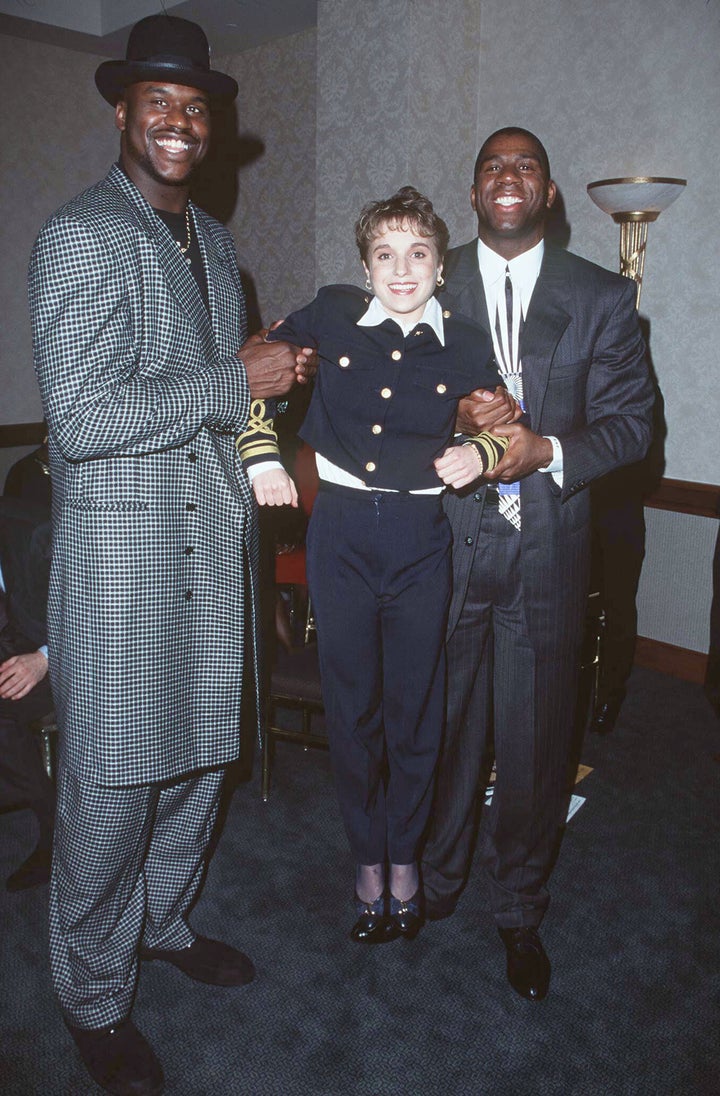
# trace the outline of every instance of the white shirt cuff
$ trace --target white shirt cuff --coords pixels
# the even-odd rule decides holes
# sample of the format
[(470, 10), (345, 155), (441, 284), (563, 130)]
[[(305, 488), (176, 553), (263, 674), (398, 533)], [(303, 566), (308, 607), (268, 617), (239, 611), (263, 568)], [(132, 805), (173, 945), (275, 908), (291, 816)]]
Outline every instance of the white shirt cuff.
[(261, 473), (269, 471), (283, 468), (282, 462), (274, 460), (269, 460), (252, 464), (247, 469), (247, 474), (251, 485), (256, 476)]
[(552, 474), (554, 480), (558, 486), (562, 488), (563, 484), (563, 454), (561, 445), (556, 436), (546, 436), (552, 445), (553, 455), (549, 465), (538, 469), (539, 472)]

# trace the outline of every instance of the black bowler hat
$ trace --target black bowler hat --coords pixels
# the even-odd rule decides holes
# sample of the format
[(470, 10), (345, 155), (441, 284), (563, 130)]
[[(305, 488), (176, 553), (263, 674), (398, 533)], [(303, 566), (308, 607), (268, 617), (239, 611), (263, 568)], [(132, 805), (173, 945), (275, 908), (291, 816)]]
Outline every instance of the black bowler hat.
[(96, 71), (95, 80), (98, 90), (109, 103), (115, 105), (128, 85), (139, 82), (157, 80), (200, 89), (215, 98), (230, 101), (238, 94), (238, 85), (232, 77), (210, 69), (210, 51), (206, 36), (200, 25), (181, 18), (160, 14), (141, 19), (132, 29), (128, 39), (125, 61), (104, 61)]

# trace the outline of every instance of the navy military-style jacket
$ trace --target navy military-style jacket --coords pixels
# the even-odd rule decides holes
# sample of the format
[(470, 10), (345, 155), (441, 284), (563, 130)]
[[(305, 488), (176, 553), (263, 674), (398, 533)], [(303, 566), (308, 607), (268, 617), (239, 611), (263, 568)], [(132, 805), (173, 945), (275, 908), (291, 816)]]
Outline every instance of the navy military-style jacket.
[(493, 359), (490, 334), (467, 318), (443, 311), (445, 344), (444, 348), (429, 325), (419, 322), (406, 337), (397, 323), (389, 319), (375, 327), (356, 326), (370, 304), (371, 295), (351, 285), (334, 285), (320, 289), (313, 303), (291, 314), (271, 337), (318, 349), (319, 366), (310, 406), (299, 434), (312, 448), (371, 487), (399, 490), (416, 490), (440, 485), (433, 463), (453, 438), (458, 399), (477, 388), (493, 388), (503, 383)]

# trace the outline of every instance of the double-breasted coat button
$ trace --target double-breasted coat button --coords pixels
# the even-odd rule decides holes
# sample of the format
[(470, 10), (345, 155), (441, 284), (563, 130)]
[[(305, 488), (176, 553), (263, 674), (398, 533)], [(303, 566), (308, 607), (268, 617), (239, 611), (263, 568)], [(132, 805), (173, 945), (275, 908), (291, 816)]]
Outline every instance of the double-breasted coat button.
[(339, 366), (343, 368), (347, 368), (350, 364), (350, 358), (346, 355), (344, 355), (339, 358), (338, 362)]
[(388, 399), (392, 396), (392, 391), (389, 387), (385, 387), (381, 390), (380, 394), (383, 399)]
[(374, 424), (372, 427), (372, 432), (374, 435), (378, 435), (383, 432), (382, 431), (383, 427), (379, 424)]
[(447, 310), (443, 310), (442, 315), (444, 319), (449, 319), (452, 315), (451, 311), (446, 309)]
[(194, 552), (194, 547), (192, 546), (186, 546), (184, 550), (184, 554), (189, 556), (190, 555)]
[(193, 594), (192, 590), (187, 590), (185, 593), (185, 600), (190, 602), (191, 598), (192, 600)]
[(393, 361), (400, 361), (402, 357), (402, 352), (397, 349), (391, 353), (391, 357)]
[(376, 465), (374, 462), (370, 461), (368, 462), (367, 462), (365, 466), (365, 470), (369, 472), (374, 472), (376, 469)]
[(195, 511), (196, 509), (196, 504), (191, 502), (187, 502), (189, 503), (186, 503), (185, 507), (187, 511)]
[(436, 386), (436, 390), (438, 394), (444, 394), (447, 390), (447, 386), (443, 383), (441, 383)]
[(190, 452), (188, 455), (188, 459), (190, 462), (194, 462), (198, 460), (197, 455), (195, 452)]

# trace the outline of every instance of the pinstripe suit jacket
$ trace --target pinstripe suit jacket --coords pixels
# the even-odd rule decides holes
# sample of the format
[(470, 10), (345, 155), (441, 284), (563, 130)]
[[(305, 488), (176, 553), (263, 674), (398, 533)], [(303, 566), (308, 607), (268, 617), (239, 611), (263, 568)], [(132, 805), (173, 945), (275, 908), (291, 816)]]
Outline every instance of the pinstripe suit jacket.
[[(521, 481), (522, 532), (521, 559), (525, 612), (536, 651), (551, 658), (570, 656), (577, 644), (586, 605), (589, 546), (589, 482), (615, 468), (641, 459), (649, 445), (654, 394), (636, 312), (634, 283), (565, 251), (546, 245), (541, 271), (532, 296), (520, 342), (525, 399), (532, 429), (539, 434), (557, 436), (563, 448), (563, 488), (558, 488), (550, 475), (536, 472)], [(454, 592), (448, 629), (452, 632), (460, 616), (475, 555), (482, 550), (482, 538), (478, 538), (485, 488), (460, 495), (447, 493), (446, 509), (454, 532)], [(490, 329), (475, 240), (448, 252), (444, 270), (446, 285), (440, 299)]]
[[(246, 428), (250, 401), (246, 373), (234, 354), (245, 339), (245, 307), (231, 235), (194, 205), (190, 210), (206, 268), (210, 305), (209, 316), (194, 278), (166, 227), (117, 164), (106, 178), (61, 208), (43, 227), (33, 250), (30, 269), (30, 296), (35, 365), (50, 433), (54, 534), (48, 621), (50, 668), (66, 765), (83, 779), (112, 786), (160, 781), (231, 760), (238, 755), (243, 672), (248, 636), (255, 631), (254, 580), (257, 535), (252, 499), (233, 439)], [(253, 627), (244, 627), (247, 610)]]

